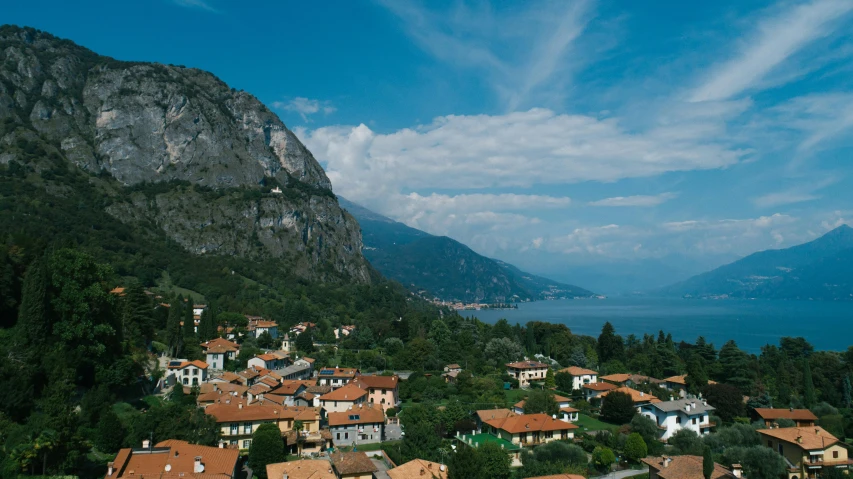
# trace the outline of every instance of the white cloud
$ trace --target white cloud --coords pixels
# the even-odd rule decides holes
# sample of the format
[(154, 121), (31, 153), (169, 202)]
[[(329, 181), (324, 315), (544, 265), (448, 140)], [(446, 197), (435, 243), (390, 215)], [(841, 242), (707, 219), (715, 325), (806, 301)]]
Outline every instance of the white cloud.
[(838, 20), (853, 10), (853, 3), (848, 0), (816, 0), (802, 3), (767, 18), (759, 20), (756, 32), (750, 38), (742, 40), (743, 44), (736, 57), (714, 68), (710, 73), (710, 78), (694, 90), (690, 96), (691, 101), (710, 101), (727, 99), (753, 87), (760, 82), (780, 64), (816, 40), (825, 36), (832, 31)]
[(667, 192), (657, 195), (638, 195), (623, 197), (612, 197), (587, 203), (591, 206), (616, 207), (650, 207), (657, 206), (661, 204), (677, 197), (676, 193)]
[(662, 225), (664, 229), (677, 232), (691, 230), (724, 230), (745, 232), (748, 230), (767, 228), (779, 225), (790, 224), (796, 222), (797, 218), (784, 214), (776, 213), (769, 216), (762, 216), (757, 218), (739, 219), (694, 220), (681, 221), (675, 222), (667, 222)]
[(774, 207), (810, 201), (818, 199), (822, 196), (816, 194), (791, 191), (786, 191), (784, 192), (771, 193), (752, 199), (753, 203), (760, 208)]
[(199, 9), (214, 13), (219, 13), (219, 10), (215, 8), (211, 5), (209, 1), (205, 0), (173, 0), (175, 4), (183, 7)]
[(403, 21), (406, 33), (424, 50), (438, 59), (458, 67), (481, 70), (491, 82), (494, 90), (501, 96), (509, 112), (528, 105), (533, 94), (542, 93), (559, 96), (571, 77), (567, 63), (568, 52), (573, 52), (576, 62), (582, 51), (573, 50), (572, 45), (580, 38), (593, 14), (591, 1), (583, 0), (570, 2), (548, 1), (524, 6), (520, 4), (506, 12), (498, 11), (485, 4), (471, 6), (461, 1), (445, 11), (435, 11), (435, 3), (423, 3), (406, 1), (382, 0), (383, 4)]
[(296, 97), (286, 102), (278, 101), (272, 103), (272, 106), (277, 109), (299, 113), (304, 121), (309, 121), (308, 116), (321, 112), (328, 115), (335, 112), (336, 108), (328, 101), (323, 101), (301, 97)]

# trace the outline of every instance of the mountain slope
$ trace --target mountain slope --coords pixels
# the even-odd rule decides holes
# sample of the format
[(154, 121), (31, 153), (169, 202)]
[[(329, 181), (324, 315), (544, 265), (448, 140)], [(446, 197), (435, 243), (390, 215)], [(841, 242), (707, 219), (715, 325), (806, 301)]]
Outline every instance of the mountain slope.
[(232, 89), (211, 74), (197, 69), (151, 63), (124, 62), (101, 56), (73, 43), (33, 29), (5, 26), (0, 27), (0, 164), (22, 174), (14, 177), (59, 198), (71, 198), (68, 167), (90, 174), (99, 185), (101, 211), (129, 225), (153, 228), (191, 253), (199, 255), (222, 255), (261, 260), (276, 259), (289, 273), (309, 280), (370, 282), (370, 267), (361, 255), (362, 243), (357, 222), (339, 207), (327, 176), (312, 155), (270, 110), (248, 93)]
[(817, 299), (832, 300), (853, 299), (853, 228), (843, 225), (810, 242), (781, 250), (768, 250), (752, 254), (742, 259), (668, 287), (662, 290), (664, 294), (696, 296), (700, 297), (723, 296), (751, 298), (798, 299)]
[(564, 284), (526, 273), (509, 264), (480, 255), (463, 244), (447, 237), (437, 237), (395, 221), (339, 197), (340, 204), (358, 219), (364, 240), (364, 254), (374, 267), (384, 275), (414, 289), (423, 289), (444, 300), (503, 302), (559, 298), (588, 297), (593, 293), (578, 287)]

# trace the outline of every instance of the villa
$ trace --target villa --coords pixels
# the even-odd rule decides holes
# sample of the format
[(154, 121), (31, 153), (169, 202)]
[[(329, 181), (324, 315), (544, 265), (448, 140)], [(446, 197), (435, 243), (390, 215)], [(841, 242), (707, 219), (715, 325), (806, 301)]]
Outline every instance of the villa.
[(784, 457), (788, 466), (787, 479), (819, 479), (823, 474), (824, 470), (831, 468), (837, 468), (848, 474), (850, 466), (853, 462), (848, 457), (848, 452), (843, 442), (819, 426), (813, 427), (803, 427), (777, 428), (758, 430), (763, 443)]
[(540, 381), (544, 381), (546, 375), (549, 368), (546, 364), (536, 361), (523, 361), (506, 364), (507, 370), (507, 374), (514, 379), (518, 380), (520, 389), (529, 387), (531, 382)]
[(654, 420), (659, 428), (663, 430), (662, 439), (666, 440), (681, 429), (689, 429), (701, 436), (710, 433), (715, 424), (709, 421), (709, 416), (715, 409), (704, 401), (693, 399), (679, 399), (665, 402), (652, 402), (640, 407), (640, 414)]
[(598, 373), (592, 370), (575, 366), (571, 366), (558, 371), (558, 373), (566, 373), (572, 376), (572, 390), (581, 390), (584, 385), (590, 384), (598, 382)]

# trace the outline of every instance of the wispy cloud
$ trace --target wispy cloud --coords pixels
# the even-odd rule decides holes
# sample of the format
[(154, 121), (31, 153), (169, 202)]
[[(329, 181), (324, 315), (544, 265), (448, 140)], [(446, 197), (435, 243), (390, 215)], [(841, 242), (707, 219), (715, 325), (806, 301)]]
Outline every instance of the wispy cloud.
[(296, 97), (286, 102), (280, 101), (273, 102), (272, 106), (277, 109), (298, 113), (302, 117), (303, 121), (310, 121), (309, 116), (322, 112), (327, 115), (335, 112), (336, 108), (328, 101), (323, 101), (301, 97)]
[(753, 204), (760, 208), (772, 208), (780, 206), (799, 203), (816, 200), (822, 197), (818, 192), (820, 190), (838, 182), (841, 178), (837, 175), (832, 176), (818, 181), (803, 183), (783, 191), (772, 192), (752, 199)]
[(175, 4), (183, 7), (204, 10), (213, 13), (220, 13), (220, 10), (211, 5), (211, 2), (208, 0), (172, 0)]
[(814, 0), (797, 5), (759, 20), (757, 29), (750, 38), (743, 40), (743, 44), (735, 57), (710, 71), (710, 78), (693, 91), (690, 97), (691, 101), (714, 101), (727, 99), (753, 87), (787, 59), (818, 39), (827, 36), (845, 15), (853, 11), (853, 2), (846, 0)]
[(587, 0), (568, 2), (539, 2), (526, 8), (516, 8), (509, 12), (498, 12), (486, 5), (472, 7), (464, 3), (458, 3), (450, 10), (436, 11), (433, 4), (425, 4), (414, 1), (379, 0), (403, 21), (406, 33), (424, 50), (440, 60), (462, 68), (473, 68), (483, 71), (509, 111), (527, 106), (531, 97), (543, 91), (551, 91), (559, 95), (571, 76), (567, 71), (566, 58), (575, 42), (582, 34), (593, 15), (592, 2)]
[(657, 195), (636, 195), (624, 197), (612, 197), (590, 202), (587, 204), (591, 206), (612, 207), (650, 207), (657, 206), (661, 204), (677, 197), (677, 193), (668, 192)]

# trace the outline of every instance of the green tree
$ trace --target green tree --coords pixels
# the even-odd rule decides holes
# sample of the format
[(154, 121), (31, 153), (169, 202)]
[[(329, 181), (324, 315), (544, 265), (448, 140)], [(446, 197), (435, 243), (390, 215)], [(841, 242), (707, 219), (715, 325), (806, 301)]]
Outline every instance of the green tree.
[(559, 413), (559, 406), (555, 399), (553, 392), (549, 390), (532, 390), (525, 401), (524, 408), (524, 413), (529, 414), (544, 413), (550, 415), (554, 415)]
[(169, 348), (169, 355), (175, 357), (179, 355), (182, 349), (183, 343), (183, 337), (181, 323), (183, 316), (183, 301), (180, 295), (170, 304), (166, 327), (166, 342)]
[(553, 441), (535, 448), (531, 451), (524, 451), (521, 458), (523, 465), (519, 472), (518, 477), (532, 477), (553, 475), (568, 472), (579, 474), (584, 474), (588, 462), (586, 453), (580, 446), (561, 441)]
[(314, 352), (313, 337), (310, 329), (306, 329), (306, 330), (298, 335), (295, 342), (296, 349), (300, 352), (304, 354), (309, 354)]
[(573, 376), (567, 372), (557, 372), (554, 376), (555, 381), (557, 390), (561, 391), (565, 393), (572, 393), (573, 389)]
[(625, 424), (631, 421), (636, 412), (631, 396), (625, 393), (617, 391), (612, 391), (603, 398), (601, 406), (601, 416), (602, 420), (615, 424)]
[(685, 380), (688, 393), (697, 396), (708, 383), (708, 376), (699, 357), (695, 355), (687, 362), (687, 375)]
[(556, 387), (556, 383), (553, 370), (549, 367), (546, 373), (545, 380), (544, 382), (545, 388), (552, 389)]
[(44, 260), (37, 257), (27, 268), (23, 283), (21, 303), (18, 312), (17, 326), (21, 332), (20, 336), (26, 339), (27, 344), (35, 351), (39, 347), (48, 339), (51, 333), (50, 322), (48, 315), (48, 299), (47, 294), (48, 280), (47, 267)]
[(424, 459), (437, 460), (436, 454), (441, 445), (441, 438), (438, 432), (440, 425), (440, 418), (437, 409), (422, 404), (418, 404), (405, 410), (401, 417), (401, 421), (406, 433), (400, 448), (401, 455), (406, 462), (419, 457)]
[(456, 452), (451, 455), (448, 466), (448, 479), (476, 479), (481, 477), (482, 471), (481, 456), (477, 450), (464, 444), (458, 447)]
[(852, 387), (849, 374), (845, 374), (842, 383), (842, 407), (847, 408), (851, 406), (851, 402), (853, 402), (853, 385)]
[(125, 288), (124, 294), (119, 301), (119, 312), (121, 328), (121, 335), (125, 342), (137, 349), (143, 349), (154, 336), (155, 327), (154, 322), (154, 309), (142, 286), (137, 283), (132, 283)]
[(496, 443), (492, 442), (486, 442), (477, 449), (477, 453), (480, 457), (481, 471), (480, 477), (484, 479), (486, 478), (493, 479), (509, 479), (512, 475), (510, 467), (511, 465), (511, 459), (505, 450)]
[(609, 471), (612, 465), (616, 460), (615, 454), (610, 448), (602, 446), (596, 446), (592, 453), (592, 463), (600, 472)]
[(648, 448), (642, 436), (638, 433), (634, 432), (627, 437), (624, 448), (625, 457), (632, 461), (637, 462), (648, 455)]
[(197, 335), (195, 330), (194, 311), (194, 302), (192, 297), (190, 296), (184, 306), (183, 311), (183, 335), (186, 342), (196, 342)]
[(721, 349), (719, 353), (719, 361), (721, 368), (721, 374), (719, 379), (740, 389), (743, 394), (750, 394), (755, 385), (755, 375), (749, 355), (745, 352), (739, 349), (734, 341), (730, 339)]
[(715, 464), (711, 454), (711, 450), (709, 446), (705, 446), (703, 452), (703, 473), (704, 479), (712, 479), (713, 473), (715, 468)]
[(603, 327), (597, 342), (597, 350), (600, 363), (604, 363), (611, 360), (618, 360), (620, 361), (624, 359), (624, 344), (621, 336), (615, 335), (615, 329), (610, 322), (606, 322)]
[(668, 444), (672, 446), (678, 455), (702, 455), (704, 446), (702, 439), (693, 431), (689, 429), (683, 428), (675, 432), (668, 440)]
[(809, 361), (807, 357), (803, 357), (803, 402), (807, 409), (814, 406), (817, 402), (815, 389), (813, 381), (811, 369)]
[(703, 395), (708, 404), (712, 406), (716, 409), (716, 413), (724, 422), (732, 422), (737, 417), (743, 417), (745, 414), (745, 405), (743, 401), (743, 395), (740, 389), (728, 384), (709, 384), (703, 390)]
[(99, 450), (106, 453), (115, 453), (121, 448), (125, 437), (125, 430), (117, 415), (113, 412), (111, 408), (107, 408), (101, 415), (98, 423), (95, 442)]
[(267, 479), (266, 468), (268, 464), (283, 462), (287, 459), (283, 440), (281, 436), (281, 432), (275, 424), (262, 424), (255, 431), (252, 436), (252, 442), (249, 449), (248, 464), (256, 475), (263, 479)]

